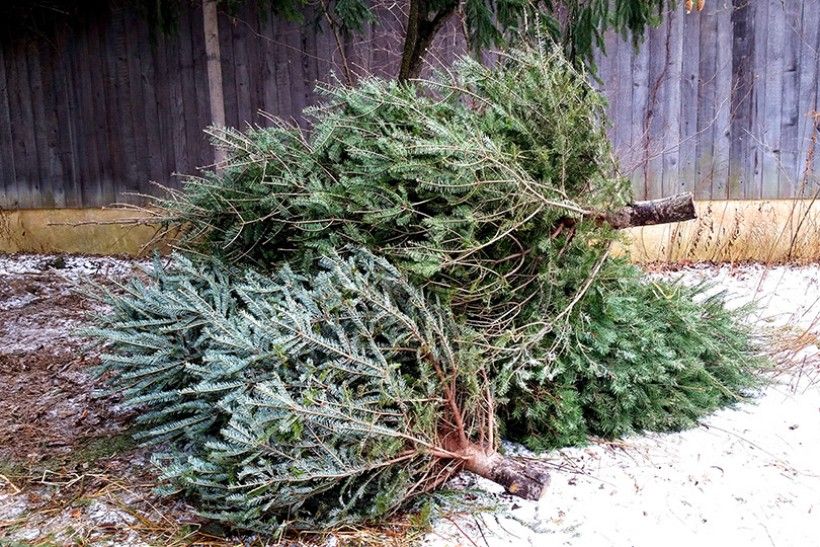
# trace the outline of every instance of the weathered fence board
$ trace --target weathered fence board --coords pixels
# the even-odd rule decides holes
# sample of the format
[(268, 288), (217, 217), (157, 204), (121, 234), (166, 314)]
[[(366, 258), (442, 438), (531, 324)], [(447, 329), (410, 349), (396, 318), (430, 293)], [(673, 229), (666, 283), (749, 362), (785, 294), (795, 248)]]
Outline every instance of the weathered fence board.
[[(684, 15), (682, 2), (637, 50), (615, 36), (606, 36), (607, 57), (599, 60), (600, 75), (610, 104), (612, 140), (624, 174), (632, 180), (636, 196), (651, 198), (689, 190), (702, 199), (801, 197), (818, 192), (818, 179), (806, 180), (807, 159), (818, 126), (810, 113), (819, 110), (818, 79), (820, 72), (820, 0), (707, 0), (704, 12)], [(172, 185), (180, 183), (173, 173), (191, 173), (214, 162), (214, 154), (202, 130), (210, 123), (210, 107), (202, 7), (196, 1), (181, 12), (176, 34), (153, 33), (134, 10), (121, 2), (81, 23), (60, 27), (47, 38), (0, 37), (0, 208), (85, 207), (140, 201), (138, 195), (158, 191), (151, 181)], [(402, 4), (378, 3), (375, 19), (356, 34), (335, 36), (322, 13), (308, 8), (301, 23), (266, 17), (252, 4), (231, 15), (220, 13), (218, 23), (226, 123), (233, 126), (268, 123), (260, 110), (302, 123), (300, 111), (316, 102), (315, 84), (330, 81), (332, 70), (341, 81), (370, 74), (391, 78), (395, 73), (401, 49)], [(460, 28), (454, 21), (433, 46), (430, 57), (438, 64), (448, 66), (466, 47)], [(820, 168), (820, 152), (813, 159), (815, 174)]]
[[(632, 56), (631, 72), (619, 63), (601, 62), (602, 75), (612, 111), (611, 137), (625, 173), (631, 178), (637, 196), (653, 198), (689, 189), (700, 199), (762, 199), (813, 196), (818, 190), (819, 153), (813, 160), (814, 178), (805, 181), (806, 159), (816, 127), (810, 113), (818, 110), (818, 28), (820, 24), (820, 1), (746, 0), (709, 0), (703, 12), (686, 15), (681, 7), (667, 15), (663, 24), (649, 33), (647, 42), (637, 53), (621, 47), (616, 54)], [(627, 127), (620, 112), (624, 78), (632, 82), (632, 124)]]

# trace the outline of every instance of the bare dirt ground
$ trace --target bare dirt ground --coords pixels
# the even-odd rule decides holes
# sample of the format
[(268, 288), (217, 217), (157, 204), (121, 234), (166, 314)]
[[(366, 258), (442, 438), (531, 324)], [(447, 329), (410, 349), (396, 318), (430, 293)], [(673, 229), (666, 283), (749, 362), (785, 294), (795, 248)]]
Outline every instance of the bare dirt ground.
[(128, 416), (116, 408), (116, 401), (101, 394), (102, 382), (91, 373), (99, 359), (74, 332), (94, 310), (94, 304), (79, 293), (90, 281), (107, 282), (132, 275), (133, 263), (107, 258), (35, 256), (0, 257), (0, 383), (4, 399), (0, 409), (0, 544), (43, 545), (95, 544), (130, 545), (186, 543), (201, 526), (183, 504), (157, 500), (153, 493), (153, 475), (145, 453), (134, 446), (124, 429)]
[[(82, 294), (89, 284), (119, 282), (139, 273), (139, 262), (109, 258), (33, 255), (0, 255), (0, 478), (0, 545), (60, 546), (65, 545), (152, 546), (202, 545), (213, 546), (269, 544), (267, 539), (249, 535), (237, 536), (201, 519), (182, 500), (155, 495), (156, 473), (148, 451), (135, 445), (126, 431), (129, 415), (117, 409), (117, 399), (104, 395), (104, 382), (92, 373), (99, 361), (95, 350), (75, 332), (95, 313), (106, 313)], [(403, 545), (413, 537), (408, 523), (401, 520), (384, 528), (368, 530), (342, 530), (332, 536), (309, 536), (286, 541), (285, 545), (354, 543), (362, 545)]]
[[(492, 484), (464, 475), (450, 486), (474, 489), (468, 497), (489, 510), (482, 513), (453, 511), (438, 516), (424, 542), (431, 545), (493, 546), (498, 545), (639, 546), (667, 545), (820, 545), (820, 386), (820, 368), (816, 359), (820, 295), (820, 267), (743, 267), (691, 267), (655, 274), (665, 276), (683, 275), (686, 283), (708, 278), (735, 295), (735, 305), (755, 299), (761, 327), (783, 333), (789, 366), (772, 371), (772, 383), (754, 403), (722, 411), (704, 421), (701, 428), (676, 434), (636, 436), (616, 442), (599, 442), (536, 456), (510, 444), (506, 450), (549, 462), (556, 470), (549, 493), (539, 504), (508, 498)], [(110, 258), (0, 255), (0, 508), (0, 545), (259, 545), (267, 541), (257, 536), (235, 536), (198, 518), (181, 499), (158, 497), (153, 491), (156, 475), (145, 450), (135, 446), (125, 430), (129, 416), (116, 408), (116, 400), (101, 394), (102, 382), (91, 374), (98, 357), (75, 333), (90, 313), (105, 313), (77, 292), (90, 283), (122, 280), (135, 273), (135, 262)], [(420, 536), (412, 516), (377, 530), (350, 530), (323, 537), (298, 538), (286, 544), (408, 545)]]

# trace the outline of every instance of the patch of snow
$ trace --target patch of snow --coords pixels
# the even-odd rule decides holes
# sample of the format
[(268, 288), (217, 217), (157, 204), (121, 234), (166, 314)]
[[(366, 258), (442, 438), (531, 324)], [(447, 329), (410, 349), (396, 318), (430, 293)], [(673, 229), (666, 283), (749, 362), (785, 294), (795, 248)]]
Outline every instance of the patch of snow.
[(75, 330), (82, 325), (79, 321), (56, 321), (52, 326), (46, 327), (35, 325), (28, 326), (19, 324), (15, 327), (13, 340), (6, 340), (2, 348), (2, 353), (11, 354), (20, 354), (33, 352), (43, 349), (51, 350), (54, 354), (61, 353), (71, 348), (61, 343), (73, 338)]
[(820, 463), (820, 386), (797, 394), (776, 386), (753, 404), (723, 411), (711, 416), (697, 429), (671, 434), (651, 434), (612, 443), (565, 449), (544, 455), (545, 460), (561, 464), (562, 470), (552, 474), (550, 488), (540, 503), (503, 497), (500, 487), (484, 479), (474, 478), (476, 486), (495, 495), (505, 510), (496, 514), (458, 521), (458, 527), (443, 520), (427, 538), (425, 545), (471, 545), (465, 536), (480, 545), (499, 546), (505, 545), (620, 546), (641, 546), (742, 545), (746, 546), (795, 545), (817, 545), (820, 540)]
[[(29, 500), (27, 496), (18, 492), (11, 493), (0, 493), (0, 521), (12, 521), (22, 516), (29, 509)], [(0, 478), (0, 486), (3, 486), (4, 481)]]
[(21, 542), (33, 542), (39, 538), (43, 534), (39, 529), (35, 528), (27, 528), (22, 530), (16, 531), (13, 536), (14, 543), (21, 544)]
[(38, 300), (38, 297), (32, 294), (24, 294), (0, 301), (0, 311), (14, 310), (22, 308)]
[(799, 326), (805, 328), (813, 328), (820, 314), (820, 263), (804, 266), (769, 266), (757, 264), (750, 264), (741, 266), (721, 265), (696, 265), (687, 267), (677, 271), (667, 271), (651, 274), (651, 277), (680, 281), (689, 286), (704, 282), (712, 286), (707, 294), (712, 294), (726, 290), (729, 297), (727, 302), (730, 307), (737, 307), (748, 304), (753, 304), (756, 317), (765, 324), (773, 326)]
[(129, 524), (136, 522), (136, 518), (128, 513), (99, 500), (94, 499), (85, 510), (85, 514), (89, 521), (98, 526), (105, 526)]
[(64, 299), (78, 293), (88, 279), (105, 280), (124, 280), (135, 274), (147, 262), (109, 257), (95, 257), (60, 255), (42, 255), (26, 254), (6, 255), (0, 254), (0, 311), (3, 315), (0, 319), (0, 353), (11, 354), (20, 354), (44, 349), (56, 354), (69, 350), (81, 342), (74, 337), (75, 330), (82, 325), (84, 312), (97, 304), (88, 301), (81, 306), (76, 303), (65, 303)]
[[(555, 451), (537, 456), (516, 445), (506, 445), (507, 452), (539, 457), (561, 469), (553, 472), (547, 494), (537, 503), (510, 497), (492, 482), (471, 475), (467, 482), (481, 490), (500, 505), (500, 511), (440, 520), (424, 541), (425, 546), (508, 546), (639, 547), (704, 545), (787, 546), (820, 546), (820, 384), (815, 382), (795, 391), (793, 378), (781, 378), (750, 403), (722, 410), (702, 421), (701, 427), (678, 433), (640, 435), (613, 442)], [(716, 285), (713, 291), (727, 289), (735, 306), (755, 301), (760, 322), (771, 327), (793, 326), (817, 334), (817, 318), (820, 313), (820, 266), (794, 267), (747, 266), (699, 266), (651, 275), (694, 284), (705, 280)], [(815, 345), (808, 352), (818, 352)]]
[(102, 257), (24, 254), (4, 255), (0, 254), (0, 277), (9, 276), (18, 276), (48, 272), (67, 280), (74, 281), (79, 281), (87, 277), (99, 276), (109, 278), (122, 278), (127, 277), (133, 273), (138, 265), (146, 262), (112, 257)]

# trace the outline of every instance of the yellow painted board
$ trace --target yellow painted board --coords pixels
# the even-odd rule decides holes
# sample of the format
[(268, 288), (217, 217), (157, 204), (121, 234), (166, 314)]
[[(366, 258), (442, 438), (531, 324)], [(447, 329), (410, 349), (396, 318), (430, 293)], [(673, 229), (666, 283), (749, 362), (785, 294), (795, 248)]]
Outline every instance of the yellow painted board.
[[(820, 203), (808, 200), (773, 200), (769, 201), (700, 201), (696, 203), (699, 219), (683, 223), (625, 230), (625, 244), (619, 246), (618, 253), (628, 252), (634, 262), (739, 262), (746, 261), (779, 262), (792, 261), (803, 262), (820, 260)], [(119, 223), (137, 218), (134, 210), (98, 208), (94, 209), (53, 209), (0, 211), (0, 252), (70, 253), (108, 255), (143, 255), (150, 251), (146, 246), (156, 232), (156, 227), (149, 224)]]

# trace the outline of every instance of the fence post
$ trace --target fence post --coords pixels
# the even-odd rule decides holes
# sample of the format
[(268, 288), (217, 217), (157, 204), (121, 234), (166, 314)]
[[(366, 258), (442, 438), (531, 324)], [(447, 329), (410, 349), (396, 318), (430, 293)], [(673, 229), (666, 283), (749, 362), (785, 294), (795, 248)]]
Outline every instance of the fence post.
[[(225, 127), (225, 113), (221, 66), (221, 57), (219, 40), (218, 21), (217, 0), (203, 0), (203, 22), (207, 64), (208, 92), (211, 118), (210, 123), (214, 126)], [(214, 160), (217, 167), (226, 159), (225, 150), (214, 148)]]

